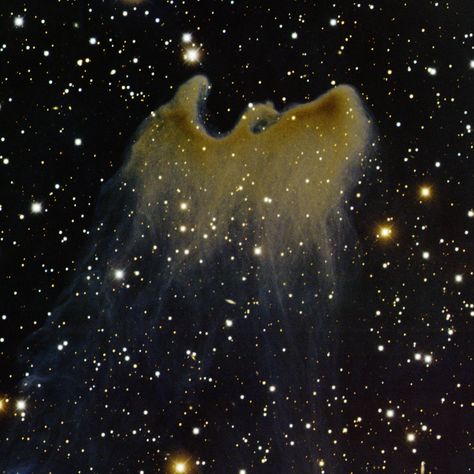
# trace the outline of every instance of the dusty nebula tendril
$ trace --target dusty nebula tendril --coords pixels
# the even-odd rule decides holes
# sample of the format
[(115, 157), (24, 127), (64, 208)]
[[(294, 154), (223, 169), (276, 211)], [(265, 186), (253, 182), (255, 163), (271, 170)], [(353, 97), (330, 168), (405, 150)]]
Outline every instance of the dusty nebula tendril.
[[(261, 473), (318, 473), (323, 459), (331, 473), (339, 468), (328, 459), (327, 416), (322, 401), (330, 389), (332, 372), (326, 336), (330, 328), (335, 284), (334, 256), (345, 225), (343, 205), (362, 169), (370, 134), (370, 123), (358, 94), (349, 86), (338, 86), (316, 100), (278, 113), (270, 103), (249, 106), (230, 134), (211, 137), (199, 117), (210, 85), (205, 77), (196, 76), (181, 86), (172, 100), (151, 115), (140, 128), (132, 144), (125, 164), (102, 190), (90, 244), (78, 272), (42, 329), (29, 340), (22, 356), (29, 372), (19, 388), (29, 407), (23, 421), (15, 420), (1, 449), (0, 466), (4, 472), (40, 473), (93, 472), (175, 472), (177, 455), (185, 460), (178, 465), (188, 472), (238, 473), (240, 469)], [(266, 439), (241, 438), (260, 424)], [(261, 450), (261, 464), (252, 465), (256, 450)]]

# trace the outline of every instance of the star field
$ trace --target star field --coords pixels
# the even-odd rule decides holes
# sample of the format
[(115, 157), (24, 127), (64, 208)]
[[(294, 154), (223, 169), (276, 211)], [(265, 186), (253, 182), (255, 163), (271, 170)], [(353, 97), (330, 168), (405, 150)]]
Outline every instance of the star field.
[[(474, 73), (474, 7), (468, 2), (435, 1), (357, 2), (309, 2), (49, 0), (40, 2), (13, 0), (0, 5), (0, 406), (1, 472), (266, 473), (461, 473), (473, 471), (473, 333), (474, 315), (472, 118)], [(192, 244), (163, 251), (166, 242), (194, 242), (193, 199), (168, 179), (161, 180), (170, 197), (160, 199), (161, 225), (149, 227), (130, 199), (137, 183), (116, 178), (147, 117), (172, 98), (180, 85), (198, 73), (208, 77), (212, 85), (201, 117), (209, 133), (224, 136), (238, 121), (243, 112), (270, 99), (278, 112), (314, 99), (341, 84), (353, 85), (363, 99), (373, 126), (363, 169), (342, 201), (328, 245), (334, 280), (305, 245), (288, 245), (281, 258), (303, 256), (304, 263), (286, 275), (279, 294), (263, 291), (270, 246), (250, 226), (247, 235), (229, 219), (223, 263), (201, 257), (212, 272), (185, 273), (193, 277), (166, 285), (165, 276), (175, 261), (197, 258)], [(210, 217), (203, 239), (213, 241), (222, 224)], [(282, 197), (268, 192), (261, 202), (270, 214)], [(252, 175), (234, 188), (248, 196)], [(206, 321), (209, 314), (217, 315), (212, 327)], [(302, 317), (314, 311), (314, 323)]]

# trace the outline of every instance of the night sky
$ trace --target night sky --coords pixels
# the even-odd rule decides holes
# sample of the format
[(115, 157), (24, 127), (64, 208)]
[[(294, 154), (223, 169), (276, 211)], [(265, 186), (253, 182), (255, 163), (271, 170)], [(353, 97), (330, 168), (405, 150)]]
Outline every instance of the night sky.
[[(314, 473), (461, 473), (474, 471), (473, 433), (474, 215), (473, 142), (471, 133), (474, 81), (474, 7), (470, 1), (315, 2), (311, 1), (223, 1), (5, 0), (0, 7), (0, 443), (0, 472), (41, 473), (215, 473), (219, 474)], [(165, 283), (167, 271), (160, 257), (147, 257), (140, 233), (128, 229), (125, 217), (135, 205), (122, 191), (120, 172), (141, 124), (155, 109), (171, 100), (180, 85), (197, 74), (205, 75), (212, 85), (201, 118), (210, 135), (227, 134), (249, 104), (271, 101), (279, 112), (315, 99), (341, 83), (353, 86), (361, 96), (374, 129), (360, 171), (340, 207), (347, 216), (343, 227), (332, 231), (331, 252), (335, 270), (332, 283), (318, 277), (318, 303), (289, 329), (288, 354), (281, 360), (272, 352), (279, 348), (278, 321), (292, 322), (293, 303), (276, 309), (271, 296), (265, 301), (260, 267), (250, 265), (247, 287), (217, 259), (202, 274), (188, 271), (188, 282)], [(308, 281), (292, 270), (286, 277), (298, 298), (306, 294)], [(318, 260), (306, 255), (302, 275)], [(308, 404), (303, 391), (314, 388), (314, 403)], [(154, 321), (142, 323), (139, 314), (149, 311)], [(165, 246), (158, 222), (156, 241)], [(116, 254), (123, 255), (123, 266), (117, 265)], [(93, 317), (107, 312), (104, 322)]]

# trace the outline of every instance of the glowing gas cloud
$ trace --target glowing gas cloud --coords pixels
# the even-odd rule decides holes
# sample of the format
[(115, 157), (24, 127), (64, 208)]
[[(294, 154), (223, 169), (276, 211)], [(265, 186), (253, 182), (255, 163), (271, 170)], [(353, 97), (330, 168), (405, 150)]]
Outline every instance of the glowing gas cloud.
[(21, 355), (27, 376), (20, 383), (18, 398), (28, 409), (11, 420), (10, 429), (0, 445), (0, 471), (9, 473), (84, 472), (107, 473), (142, 472), (250, 472), (315, 473), (328, 465), (328, 472), (339, 472), (332, 464), (334, 446), (328, 436), (333, 411), (326, 402), (334, 396), (331, 330), (334, 299), (333, 256), (342, 237), (344, 203), (361, 171), (370, 135), (370, 123), (356, 90), (340, 85), (314, 101), (279, 112), (269, 103), (250, 106), (229, 134), (211, 137), (200, 118), (209, 86), (206, 77), (196, 76), (181, 86), (173, 99), (146, 119), (132, 143), (125, 164), (101, 191), (90, 241), (77, 273), (43, 326), (27, 343)]
[(354, 167), (360, 166), (369, 133), (369, 122), (357, 93), (350, 86), (339, 86), (317, 100), (279, 113), (270, 103), (251, 106), (242, 115), (234, 129), (227, 136), (215, 137), (207, 133), (200, 119), (200, 108), (210, 86), (204, 76), (196, 76), (181, 87), (172, 101), (158, 110), (146, 123), (132, 148), (131, 157), (124, 170), (124, 178), (134, 179), (137, 196), (137, 211), (149, 219), (149, 224), (168, 235), (169, 245), (190, 262), (208, 256), (216, 249), (234, 240), (233, 229), (238, 228), (238, 237), (246, 240), (246, 248), (258, 247), (270, 258), (277, 258), (280, 253), (303, 246), (308, 251), (327, 249), (328, 236), (326, 228), (328, 213), (338, 206), (354, 174)]

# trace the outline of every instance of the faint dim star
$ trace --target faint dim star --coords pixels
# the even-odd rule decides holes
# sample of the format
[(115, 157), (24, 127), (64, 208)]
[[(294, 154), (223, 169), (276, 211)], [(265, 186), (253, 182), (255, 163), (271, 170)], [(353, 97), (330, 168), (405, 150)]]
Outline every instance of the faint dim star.
[(127, 5), (132, 5), (130, 6), (137, 5), (141, 5), (139, 4), (144, 3), (145, 0), (120, 0), (122, 4)]

